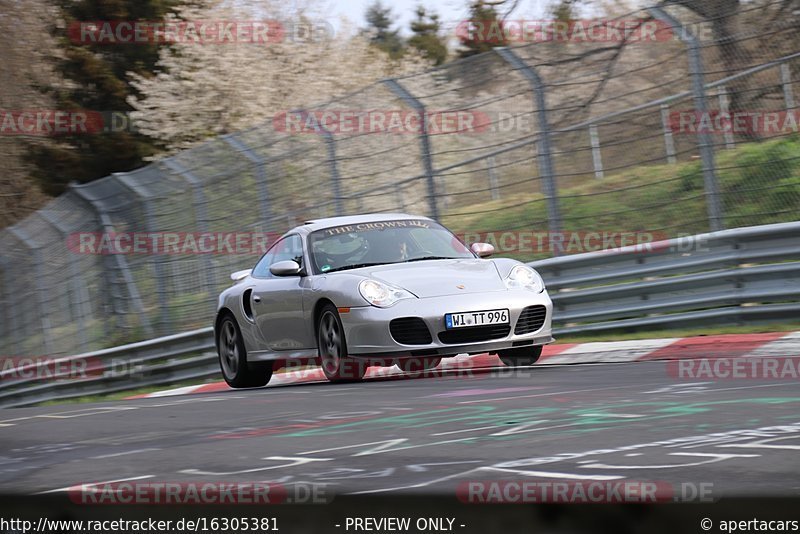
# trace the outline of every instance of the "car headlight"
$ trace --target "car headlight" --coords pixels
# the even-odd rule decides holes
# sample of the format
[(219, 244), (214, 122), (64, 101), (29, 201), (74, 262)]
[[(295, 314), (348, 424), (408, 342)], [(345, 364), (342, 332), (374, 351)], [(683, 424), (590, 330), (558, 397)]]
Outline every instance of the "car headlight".
[(398, 287), (389, 285), (372, 279), (368, 279), (360, 282), (358, 287), (360, 295), (370, 304), (379, 307), (390, 307), (398, 301), (403, 299), (412, 298), (417, 298), (413, 294), (406, 290)]
[(545, 290), (544, 283), (540, 275), (533, 269), (524, 265), (517, 265), (512, 268), (509, 274), (505, 279), (506, 287), (510, 289), (523, 288), (531, 290), (540, 293)]

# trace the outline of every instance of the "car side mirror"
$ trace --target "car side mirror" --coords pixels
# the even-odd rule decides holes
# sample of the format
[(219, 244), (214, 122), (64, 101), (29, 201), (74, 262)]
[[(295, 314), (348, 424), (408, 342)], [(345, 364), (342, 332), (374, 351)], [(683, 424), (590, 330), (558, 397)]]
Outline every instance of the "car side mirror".
[(252, 270), (253, 269), (244, 269), (246, 270), (241, 270), (233, 273), (229, 276), (233, 281), (237, 282), (245, 278), (251, 274)]
[(495, 253), (495, 249), (491, 244), (485, 243), (476, 242), (470, 246), (470, 250), (478, 256), (482, 258), (490, 256)]
[(301, 270), (301, 266), (296, 262), (292, 260), (287, 260), (281, 261), (272, 264), (269, 269), (272, 274), (276, 276), (290, 276), (299, 274)]

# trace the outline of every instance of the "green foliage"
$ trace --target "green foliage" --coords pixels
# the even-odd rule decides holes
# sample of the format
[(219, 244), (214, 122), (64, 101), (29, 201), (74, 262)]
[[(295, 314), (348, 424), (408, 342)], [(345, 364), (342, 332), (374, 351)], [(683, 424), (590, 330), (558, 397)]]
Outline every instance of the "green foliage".
[(503, 23), (493, 5), (487, 4), (482, 0), (474, 0), (470, 6), (470, 21), (473, 27), (466, 35), (458, 35), (463, 49), (458, 52), (460, 57), (468, 57), (489, 51), (494, 48), (508, 45), (503, 29)]
[(424, 7), (418, 6), (416, 10), (417, 19), (411, 22), (411, 29), (414, 35), (408, 39), (408, 44), (420, 51), (425, 58), (432, 61), (437, 66), (443, 64), (447, 57), (447, 47), (443, 38), (439, 35), (440, 25), (438, 14), (428, 14)]
[[(561, 188), (559, 194), (564, 231), (651, 232), (658, 238), (709, 232), (702, 166), (698, 160), (669, 165), (654, 165), (635, 167), (601, 180), (591, 179), (580, 185)], [(734, 150), (718, 150), (716, 171), (725, 224), (729, 228), (799, 220), (800, 216), (800, 137), (793, 136), (756, 143), (739, 145)], [(470, 211), (477, 215), (444, 216), (443, 222), (455, 232), (480, 232), (513, 230), (542, 232), (547, 230), (546, 204), (541, 194), (529, 194), (522, 198), (518, 195), (470, 206)], [(527, 261), (551, 256), (547, 251), (515, 252), (504, 255)], [(523, 176), (502, 176), (500, 181), (521, 181)], [(465, 213), (462, 205), (451, 209), (454, 213)]]
[(393, 17), (391, 7), (384, 6), (380, 0), (377, 0), (367, 8), (366, 17), (369, 29), (373, 34), (371, 41), (377, 48), (387, 53), (393, 60), (402, 57), (405, 51), (405, 44), (397, 29), (392, 30)]
[[(69, 30), (71, 25), (87, 21), (139, 20), (148, 21), (163, 19), (175, 0), (53, 0), (63, 17), (64, 25), (52, 27), (51, 32), (56, 38), (61, 55), (51, 59), (62, 82), (41, 89), (51, 96), (57, 110), (101, 112), (104, 116), (112, 112), (124, 114), (132, 110), (126, 99), (137, 93), (127, 79), (128, 71), (150, 76), (155, 72), (159, 46), (148, 44), (94, 44), (75, 41)], [(61, 193), (71, 181), (88, 182), (115, 172), (132, 170), (141, 166), (146, 157), (155, 153), (156, 148), (148, 138), (129, 130), (118, 132), (66, 135), (50, 142), (30, 143), (26, 158), (34, 168), (33, 175), (40, 181), (45, 192), (55, 195)]]

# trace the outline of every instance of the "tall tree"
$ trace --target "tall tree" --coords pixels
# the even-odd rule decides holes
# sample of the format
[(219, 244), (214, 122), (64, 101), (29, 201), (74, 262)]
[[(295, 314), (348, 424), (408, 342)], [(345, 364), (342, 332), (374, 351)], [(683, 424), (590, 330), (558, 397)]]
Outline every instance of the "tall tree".
[(508, 45), (503, 29), (503, 22), (494, 5), (484, 0), (474, 0), (470, 5), (470, 13), (469, 26), (459, 32), (459, 39), (463, 48), (459, 52), (459, 57), (467, 57), (486, 52), (496, 47)]
[(446, 60), (448, 52), (446, 42), (439, 33), (441, 28), (438, 14), (434, 13), (429, 15), (423, 6), (416, 7), (416, 20), (411, 22), (411, 30), (413, 34), (408, 40), (408, 44), (420, 51), (423, 56), (438, 66)]
[[(159, 54), (159, 45), (152, 43), (123, 44), (95, 43), (72, 30), (82, 22), (99, 21), (160, 21), (170, 10), (173, 0), (53, 0), (63, 22), (50, 30), (58, 41), (59, 52), (52, 60), (61, 81), (43, 89), (53, 100), (56, 109), (67, 111), (84, 111), (127, 113), (132, 109), (127, 101), (129, 97), (139, 95), (138, 90), (127, 80), (127, 73), (132, 72), (148, 78), (154, 73)], [(33, 174), (41, 183), (44, 190), (52, 195), (62, 192), (70, 181), (88, 182), (115, 172), (131, 170), (141, 166), (146, 157), (157, 151), (151, 139), (128, 129), (114, 132), (86, 134), (78, 133), (59, 137), (57, 142), (31, 144), (26, 158), (33, 166)]]
[(368, 7), (365, 16), (371, 36), (371, 42), (377, 47), (387, 53), (391, 58), (396, 59), (403, 56), (405, 46), (398, 29), (392, 29), (394, 16), (393, 18), (391, 7), (384, 6), (380, 0), (377, 0)]
[[(0, 112), (4, 119), (9, 111), (18, 110), (47, 109), (53, 105), (36, 87), (49, 82), (53, 77), (46, 56), (53, 53), (54, 41), (46, 30), (54, 10), (46, 0), (28, 0), (23, 3), (16, 0), (0, 0), (0, 46), (3, 56), (0, 66), (0, 77), (4, 81), (0, 86)], [(27, 215), (46, 202), (47, 198), (30, 179), (31, 168), (24, 160), (30, 138), (14, 135), (5, 135), (7, 125), (3, 121), (0, 126), (0, 228), (10, 225)]]

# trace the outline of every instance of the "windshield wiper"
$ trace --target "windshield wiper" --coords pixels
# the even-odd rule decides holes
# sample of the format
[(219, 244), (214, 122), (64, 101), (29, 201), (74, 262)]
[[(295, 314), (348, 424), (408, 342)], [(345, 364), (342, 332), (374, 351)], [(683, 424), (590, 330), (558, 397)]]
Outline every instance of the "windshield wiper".
[(430, 260), (434, 260), (457, 259), (462, 259), (464, 258), (452, 257), (430, 256), (426, 256), (424, 257), (415, 258), (411, 259), (405, 261), (408, 262), (412, 262)]
[(332, 273), (338, 271), (368, 267), (391, 264), (396, 262), (373, 262), (371, 263), (364, 263), (348, 265), (335, 268), (324, 271), (322, 274)]

